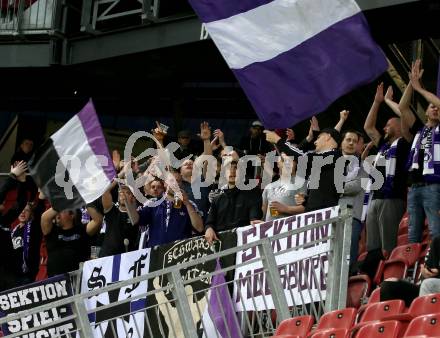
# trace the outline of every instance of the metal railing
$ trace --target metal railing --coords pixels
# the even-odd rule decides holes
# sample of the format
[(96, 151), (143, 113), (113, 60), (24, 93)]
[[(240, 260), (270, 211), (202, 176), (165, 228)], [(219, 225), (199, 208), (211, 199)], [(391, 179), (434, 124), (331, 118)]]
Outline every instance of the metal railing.
[(100, 31), (112, 30), (127, 27), (132, 27), (144, 24), (148, 24), (156, 22), (174, 20), (184, 18), (190, 16), (194, 18), (195, 14), (189, 5), (185, 2), (177, 2), (173, 0), (139, 0), (130, 2), (119, 0), (84, 0), (83, 3), (81, 19), (81, 30), (87, 32), (92, 33)]
[(59, 7), (61, 4), (61, 0), (0, 0), (0, 35), (7, 35), (42, 34), (47, 34), (54, 29), (59, 18)]
[[(343, 205), (339, 210), (339, 215), (308, 225), (208, 255), (191, 261), (168, 267), (131, 279), (119, 282), (97, 289), (79, 294), (48, 304), (23, 311), (0, 319), (0, 325), (25, 318), (61, 306), (70, 306), (73, 313), (65, 318), (59, 318), (37, 328), (31, 328), (4, 337), (17, 337), (74, 320), (77, 328), (61, 335), (65, 337), (88, 337), (109, 335), (115, 337), (125, 336), (136, 337), (221, 337), (216, 331), (209, 331), (211, 317), (205, 314), (210, 313), (211, 299), (220, 304), (217, 318), (213, 320), (222, 323), (223, 337), (261, 337), (273, 334), (277, 323), (294, 315), (313, 314), (317, 321), (324, 312), (345, 307), (348, 275), (349, 252), (351, 233), (351, 210)], [(213, 271), (207, 274), (186, 279), (182, 275), (182, 271), (210, 262), (217, 262), (222, 258), (241, 254), (245, 252), (258, 252), (252, 259)], [(148, 291), (106, 305), (86, 308), (85, 302), (91, 299), (108, 296), (111, 292), (118, 292), (139, 283), (149, 283)], [(194, 290), (192, 284), (202, 279), (212, 279), (242, 268), (257, 265), (262, 266), (253, 273), (240, 278), (226, 279), (209, 288)], [(280, 242), (300, 237), (305, 239), (303, 243), (289, 248), (281, 248)], [(243, 293), (241, 286), (250, 280), (254, 282), (251, 292)], [(92, 325), (89, 321), (89, 315), (106, 313), (105, 319), (96, 319)], [(327, 243), (324, 251), (317, 252), (302, 250), (323, 244)], [(128, 305), (140, 300), (146, 300), (146, 306), (136, 309)], [(325, 235), (313, 237), (327, 224), (330, 229)], [(71, 274), (71, 279), (77, 284), (80, 279), (79, 271)], [(241, 308), (231, 317), (226, 311), (231, 306), (235, 309)], [(125, 306), (127, 310), (122, 314), (116, 310)], [(159, 283), (165, 278), (167, 283)]]

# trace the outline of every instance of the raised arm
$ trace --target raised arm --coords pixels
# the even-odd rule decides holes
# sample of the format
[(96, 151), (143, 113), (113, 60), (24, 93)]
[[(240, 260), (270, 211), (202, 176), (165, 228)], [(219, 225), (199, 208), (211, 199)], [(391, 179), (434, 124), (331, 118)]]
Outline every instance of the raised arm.
[(371, 107), (365, 122), (364, 125), (364, 129), (366, 133), (370, 138), (374, 144), (374, 145), (378, 146), (381, 135), (376, 128), (377, 115), (381, 104), (384, 100), (383, 89), (384, 86), (383, 83), (380, 83), (377, 88), (373, 103)]
[(288, 142), (283, 142), (283, 141), (279, 135), (272, 131), (267, 130), (263, 130), (266, 135), (266, 139), (269, 143), (276, 144), (277, 148), (279, 149), (280, 153), (283, 152), (287, 154), (285, 155), (298, 157), (304, 155), (304, 153), (299, 149), (293, 146)]
[(340, 113), (340, 118), (338, 122), (335, 126), (334, 129), (335, 129), (339, 132), (341, 132), (341, 130), (345, 122), (348, 118), (349, 114), (349, 111), (347, 110), (342, 110)]
[(53, 208), (50, 208), (44, 212), (41, 217), (41, 227), (43, 235), (47, 235), (52, 231), (53, 225), (53, 219), (56, 217), (57, 213)]
[(99, 212), (93, 207), (87, 206), (87, 211), (91, 218), (91, 220), (86, 226), (86, 231), (89, 236), (94, 236), (101, 228), (103, 219), (103, 215)]
[(384, 100), (387, 105), (397, 116), (401, 117), (401, 112), (397, 103), (393, 101), (393, 90), (392, 86), (389, 86), (387, 90), (385, 95)]
[(409, 75), (410, 77), (410, 82), (414, 90), (418, 92), (420, 94), (430, 103), (436, 106), (440, 109), (440, 98), (423, 88), (420, 82), (420, 80), (423, 74), (424, 70), (420, 68), (421, 66), (421, 60), (419, 59), (413, 64), (411, 72)]
[(199, 135), (203, 143), (203, 155), (212, 155), (213, 149), (212, 151), (211, 141), (210, 139), (212, 134), (209, 126), (208, 122), (202, 122), (200, 125), (200, 133)]
[(399, 103), (399, 109), (402, 113), (401, 118), (401, 128), (402, 136), (409, 142), (413, 141), (414, 135), (410, 134), (410, 129), (416, 121), (416, 118), (411, 110), (410, 106), (411, 98), (413, 93), (413, 89), (411, 83), (409, 83), (406, 88)]

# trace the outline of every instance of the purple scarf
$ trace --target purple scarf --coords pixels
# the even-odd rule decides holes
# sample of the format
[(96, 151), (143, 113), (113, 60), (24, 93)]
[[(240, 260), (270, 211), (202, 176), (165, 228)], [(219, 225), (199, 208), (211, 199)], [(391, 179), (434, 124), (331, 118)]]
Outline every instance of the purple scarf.
[(428, 181), (440, 182), (440, 125), (437, 125), (433, 131), (430, 127), (425, 126), (420, 130), (417, 133), (413, 141), (407, 165), (409, 171), (415, 170), (419, 169), (419, 155), (423, 139), (427, 138), (427, 147), (424, 147), (423, 176)]
[[(385, 165), (385, 179), (384, 184), (381, 188), (386, 198), (392, 191), (394, 178), (395, 174), (396, 166), (397, 149), (398, 143), (401, 138), (397, 138), (392, 144), (386, 143), (381, 147), (374, 161), (373, 165), (375, 168), (380, 157), (385, 157), (386, 164)], [(367, 186), (365, 195), (364, 199), (364, 203), (361, 220), (365, 221), (367, 214), (369, 205), (371, 201), (373, 195), (371, 192), (371, 185), (372, 183), (370, 178)]]
[[(22, 270), (23, 274), (28, 272), (28, 267), (26, 262), (27, 262), (29, 254), (30, 238), (30, 236), (32, 221), (28, 221), (23, 227), (24, 228), (22, 240), (23, 254)], [(15, 236), (16, 231), (18, 230), (19, 226), (17, 225), (11, 233), (11, 238), (12, 240)]]

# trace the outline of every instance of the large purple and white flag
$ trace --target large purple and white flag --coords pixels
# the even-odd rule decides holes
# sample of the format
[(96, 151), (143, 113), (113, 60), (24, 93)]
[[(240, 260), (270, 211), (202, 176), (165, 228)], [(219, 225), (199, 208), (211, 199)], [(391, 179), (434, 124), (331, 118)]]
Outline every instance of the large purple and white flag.
[(372, 81), (387, 69), (387, 62), (383, 52), (371, 37), (368, 25), (359, 7), (354, 0), (188, 0), (201, 20), (229, 66), (237, 78), (258, 115), (266, 128), (276, 128), (290, 126), (326, 109), (333, 101), (357, 87)]
[(47, 197), (53, 207), (57, 210), (71, 209), (78, 208), (99, 198), (106, 190), (115, 176), (115, 171), (105, 140), (95, 109), (91, 99), (81, 111), (72, 118), (60, 129), (49, 138), (35, 153), (29, 164), (30, 172), (37, 185)]

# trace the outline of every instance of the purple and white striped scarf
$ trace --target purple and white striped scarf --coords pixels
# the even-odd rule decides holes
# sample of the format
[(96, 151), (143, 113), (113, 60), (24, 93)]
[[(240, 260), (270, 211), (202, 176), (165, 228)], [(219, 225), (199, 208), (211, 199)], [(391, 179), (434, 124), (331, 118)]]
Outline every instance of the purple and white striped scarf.
[(432, 132), (430, 127), (424, 126), (416, 135), (413, 141), (408, 161), (408, 168), (410, 171), (414, 170), (419, 169), (419, 154), (423, 139), (428, 137), (428, 146), (423, 148), (425, 153), (424, 160), (423, 175), (428, 177), (435, 174), (440, 175), (440, 125), (437, 126)]
[[(374, 161), (373, 165), (375, 168), (378, 162), (381, 157), (385, 157), (385, 175), (386, 175), (384, 184), (381, 188), (383, 192), (385, 197), (391, 193), (393, 186), (393, 182), (395, 174), (396, 169), (397, 153), (397, 149), (398, 143), (401, 138), (397, 138), (392, 144), (386, 143), (381, 147)], [(364, 201), (364, 205), (362, 215), (362, 221), (365, 221), (367, 214), (369, 205), (371, 201), (373, 195), (371, 192), (371, 188), (372, 182), (370, 178), (367, 186)]]

